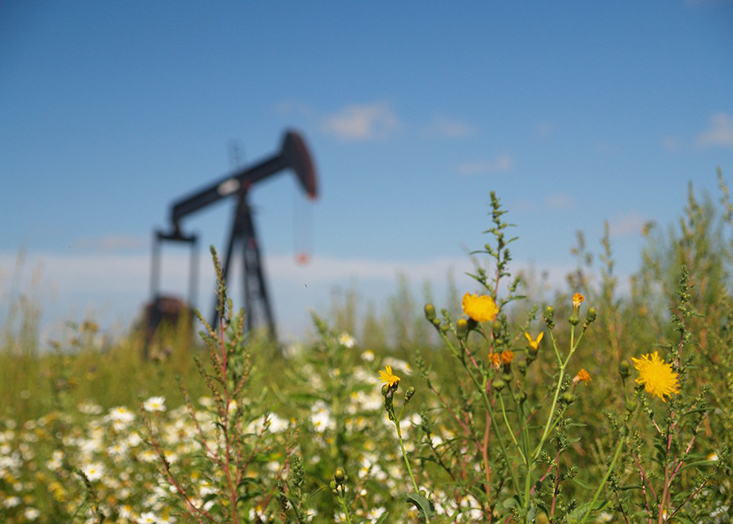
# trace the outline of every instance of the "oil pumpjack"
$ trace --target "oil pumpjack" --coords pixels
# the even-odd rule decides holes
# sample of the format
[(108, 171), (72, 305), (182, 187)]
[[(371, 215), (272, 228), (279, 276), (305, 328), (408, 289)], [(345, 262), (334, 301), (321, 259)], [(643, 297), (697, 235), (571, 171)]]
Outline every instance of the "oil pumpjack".
[[(198, 262), (197, 235), (182, 233), (181, 220), (198, 211), (231, 196), (236, 202), (230, 233), (222, 268), (223, 276), (227, 281), (236, 243), (243, 249), (243, 288), (245, 311), (245, 328), (249, 332), (256, 324), (258, 308), (264, 315), (270, 337), (277, 341), (277, 330), (269, 298), (255, 226), (248, 201), (248, 191), (257, 183), (288, 169), (293, 171), (302, 189), (311, 200), (317, 197), (316, 171), (309, 151), (301, 135), (291, 129), (285, 133), (280, 152), (249, 167), (239, 169), (196, 192), (175, 201), (170, 208), (170, 227), (169, 231), (155, 230), (153, 236), (151, 283), (152, 302), (148, 305), (146, 315), (148, 341), (163, 320), (177, 320), (185, 306), (179, 300), (159, 294), (160, 272), (160, 245), (165, 241), (190, 244), (191, 248), (189, 275), (189, 294), (188, 301), (191, 307), (195, 302)], [(210, 325), (215, 326), (218, 320), (218, 311), (215, 304)]]

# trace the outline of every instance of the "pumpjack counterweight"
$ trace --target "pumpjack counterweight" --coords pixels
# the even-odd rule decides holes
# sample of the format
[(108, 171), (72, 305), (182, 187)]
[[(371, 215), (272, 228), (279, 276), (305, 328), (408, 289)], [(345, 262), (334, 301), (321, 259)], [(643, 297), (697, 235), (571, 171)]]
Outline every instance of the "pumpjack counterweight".
[[(246, 315), (245, 327), (249, 331), (254, 328), (261, 313), (264, 317), (270, 336), (273, 340), (277, 339), (276, 325), (269, 297), (262, 261), (262, 257), (248, 200), (248, 191), (257, 183), (287, 169), (294, 172), (303, 190), (310, 199), (317, 198), (316, 172), (310, 153), (301, 135), (291, 129), (284, 136), (280, 152), (250, 167), (242, 168), (195, 192), (174, 202), (170, 210), (170, 232), (157, 231), (153, 238), (153, 259), (151, 279), (151, 290), (154, 305), (162, 300), (158, 289), (160, 279), (160, 241), (188, 242), (195, 246), (191, 257), (195, 257), (196, 236), (184, 234), (180, 228), (183, 219), (198, 211), (229, 197), (236, 197), (236, 204), (222, 268), (224, 279), (228, 279), (234, 252), (238, 244), (242, 250), (243, 295)], [(196, 286), (196, 264), (192, 258), (189, 297), (192, 307)], [(213, 309), (211, 326), (215, 326), (219, 318), (216, 304)]]

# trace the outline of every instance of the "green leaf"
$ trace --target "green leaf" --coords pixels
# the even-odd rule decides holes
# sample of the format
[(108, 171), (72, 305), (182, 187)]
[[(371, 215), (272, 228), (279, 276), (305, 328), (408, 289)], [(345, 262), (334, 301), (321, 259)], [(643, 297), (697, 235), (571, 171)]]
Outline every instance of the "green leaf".
[(382, 514), (382, 516), (374, 523), (377, 524), (382, 524), (387, 521), (386, 520), (389, 515), (388, 511)]
[(418, 510), (421, 517), (426, 521), (434, 515), (434, 508), (432, 502), (423, 496), (419, 494), (413, 493), (409, 493), (406, 498), (408, 503), (412, 503)]
[(586, 489), (593, 489), (593, 486), (590, 485), (582, 481), (575, 478), (570, 479), (576, 484)]

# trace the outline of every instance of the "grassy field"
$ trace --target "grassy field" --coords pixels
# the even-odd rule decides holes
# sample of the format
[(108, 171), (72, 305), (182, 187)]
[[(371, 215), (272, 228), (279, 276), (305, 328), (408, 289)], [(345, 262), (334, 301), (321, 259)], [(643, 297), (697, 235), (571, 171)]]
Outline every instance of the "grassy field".
[(37, 312), (27, 304), (17, 304), (3, 334), (0, 356), (0, 523), (338, 522), (653, 523), (729, 523), (733, 504), (730, 445), (733, 440), (733, 304), (732, 300), (733, 207), (721, 174), (719, 199), (696, 196), (692, 188), (678, 224), (667, 229), (648, 226), (641, 270), (633, 277), (629, 293), (619, 294), (608, 232), (600, 241), (600, 253), (591, 253), (579, 236), (577, 269), (567, 276), (569, 293), (547, 294), (533, 279), (513, 273), (510, 251), (514, 240), (498, 198), (491, 194), (492, 214), (476, 229), (487, 230), (486, 246), (476, 259), (482, 264), (470, 289), (454, 289), (446, 304), (418, 304), (403, 281), (385, 317), (358, 310), (358, 296), (347, 292), (328, 315), (313, 318), (319, 336), (284, 351), (255, 336), (243, 337), (241, 318), (221, 294), (225, 323), (192, 337), (186, 328), (163, 333), (149, 360), (142, 359), (142, 338), (134, 334), (111, 345), (103, 343), (93, 322), (73, 327), (69, 338), (40, 353), (37, 347)]

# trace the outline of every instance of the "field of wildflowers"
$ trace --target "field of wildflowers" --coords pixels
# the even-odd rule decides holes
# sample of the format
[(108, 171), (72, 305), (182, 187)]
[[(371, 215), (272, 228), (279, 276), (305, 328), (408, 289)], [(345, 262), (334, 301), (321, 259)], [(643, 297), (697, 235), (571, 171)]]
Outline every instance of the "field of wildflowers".
[(327, 319), (312, 315), (318, 337), (283, 351), (243, 332), (243, 315), (235, 312), (222, 284), (219, 288), (221, 325), (209, 326), (201, 319), (203, 348), (183, 328), (163, 334), (149, 360), (142, 360), (141, 341), (134, 337), (102, 346), (92, 321), (73, 326), (71, 336), (48, 351), (38, 351), (26, 323), (8, 323), (0, 356), (0, 523), (340, 522), (527, 523), (729, 523), (733, 504), (731, 444), (733, 440), (733, 205), (720, 172), (720, 200), (696, 197), (692, 188), (680, 224), (666, 231), (650, 224), (641, 268), (627, 293), (619, 294), (608, 232), (601, 240), (600, 268), (579, 235), (577, 270), (568, 275), (569, 295), (559, 291), (550, 296), (528, 276), (512, 273), (510, 244), (515, 241), (498, 198), (492, 193), (486, 246), (472, 254), (478, 261), (472, 285), (439, 304), (409, 307), (415, 300), (399, 292), (391, 318), (357, 321), (353, 295)]

